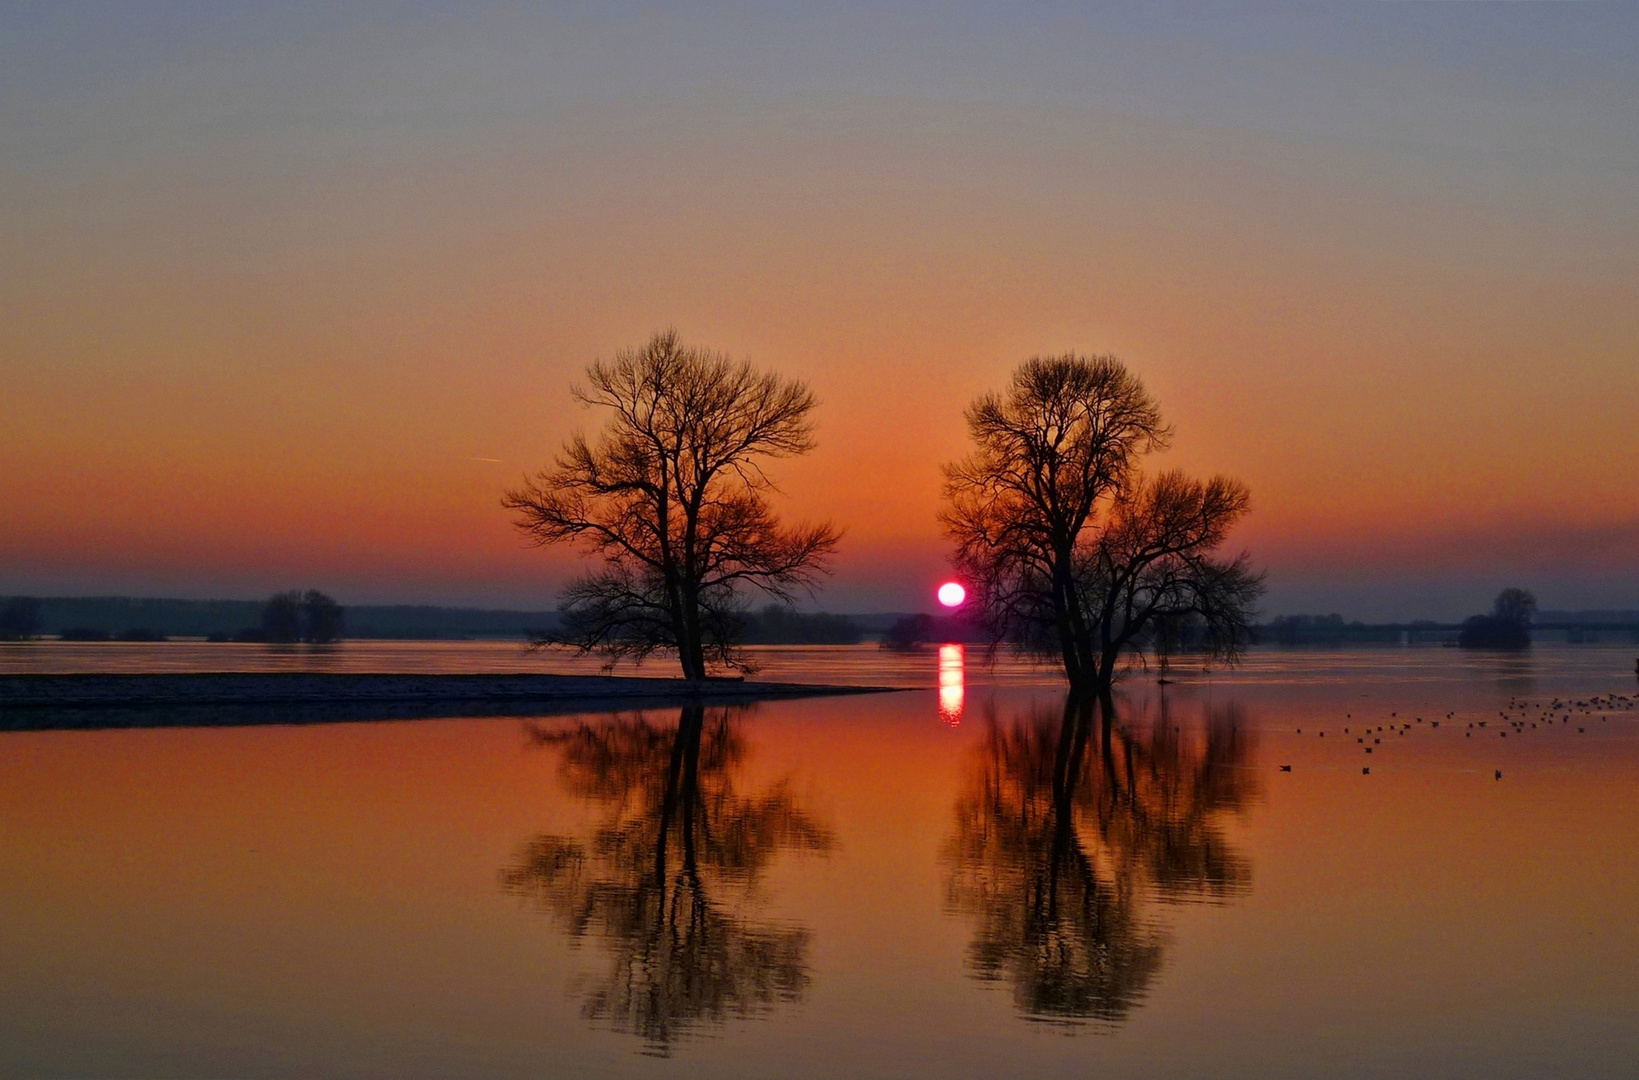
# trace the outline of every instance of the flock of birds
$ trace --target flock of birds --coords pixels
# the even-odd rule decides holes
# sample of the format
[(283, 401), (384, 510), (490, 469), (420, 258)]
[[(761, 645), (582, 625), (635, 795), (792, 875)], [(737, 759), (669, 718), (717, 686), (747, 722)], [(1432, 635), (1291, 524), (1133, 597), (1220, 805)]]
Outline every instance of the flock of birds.
[[(1559, 728), (1568, 729), (1574, 718), (1580, 721), (1575, 732), (1583, 735), (1592, 720), (1607, 722), (1613, 714), (1639, 709), (1639, 697), (1613, 693), (1581, 699), (1553, 698), (1545, 702), (1534, 702), (1511, 696), (1506, 708), (1497, 711), (1496, 732), (1504, 740), (1511, 733), (1521, 737), (1531, 730)], [(1373, 726), (1369, 723), (1356, 732), (1353, 724), (1343, 726), (1342, 734), (1354, 737), (1367, 754), (1373, 754), (1375, 747), (1382, 745), (1382, 735), (1403, 737), (1419, 723), (1437, 729), (1443, 721), (1456, 721), (1456, 711), (1448, 711), (1443, 718), (1426, 720), (1423, 716), (1414, 716), (1414, 722), (1400, 721), (1397, 711), (1391, 711), (1389, 724)], [(1483, 736), (1490, 733), (1493, 721), (1489, 718), (1468, 722), (1464, 738), (1473, 738), (1477, 730)], [(1278, 771), (1292, 772), (1291, 764), (1281, 764)], [(1495, 780), (1503, 779), (1502, 769), (1495, 769)], [(1362, 766), (1362, 775), (1370, 775), (1370, 766)], [(1326, 738), (1327, 731), (1318, 730), (1318, 738)], [(1301, 735), (1304, 730), (1300, 726), (1295, 732)], [(1344, 719), (1354, 719), (1351, 712)]]

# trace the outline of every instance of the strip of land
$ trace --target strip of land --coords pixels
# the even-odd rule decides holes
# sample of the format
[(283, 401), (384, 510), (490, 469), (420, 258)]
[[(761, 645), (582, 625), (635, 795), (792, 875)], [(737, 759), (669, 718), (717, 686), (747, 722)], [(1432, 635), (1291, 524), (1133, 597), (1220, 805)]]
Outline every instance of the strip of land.
[(715, 679), (693, 682), (680, 679), (534, 674), (386, 674), (279, 672), (272, 673), (0, 674), (0, 731), (177, 726), (220, 726), (505, 715), (531, 716), (699, 705), (738, 705), (766, 700), (888, 692), (886, 687), (820, 685)]

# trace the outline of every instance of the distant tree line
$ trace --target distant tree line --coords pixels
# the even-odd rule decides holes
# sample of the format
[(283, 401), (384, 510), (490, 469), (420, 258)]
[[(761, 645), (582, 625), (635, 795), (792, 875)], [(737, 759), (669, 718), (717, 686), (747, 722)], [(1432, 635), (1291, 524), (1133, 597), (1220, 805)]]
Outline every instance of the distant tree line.
[[(63, 636), (85, 640), (110, 641), (138, 634), (158, 634), (164, 637), (212, 637), (226, 642), (247, 631), (252, 638), (260, 633), (264, 601), (91, 596), (87, 597), (0, 597), (0, 621), (21, 629), (0, 631), (0, 637)], [(345, 625), (347, 638), (461, 640), (473, 638), (526, 639), (532, 629), (554, 625), (557, 616), (553, 612), (411, 605), (347, 606)], [(38, 613), (37, 621), (22, 614), (30, 609)]]
[(909, 650), (932, 644), (957, 643), (977, 644), (988, 643), (988, 635), (973, 619), (961, 613), (940, 615), (917, 614), (900, 617), (884, 633), (880, 643), (883, 648), (897, 650)]
[(750, 645), (766, 644), (797, 645), (857, 645), (863, 638), (863, 629), (846, 616), (823, 613), (804, 613), (785, 606), (770, 603), (757, 611), (741, 615), (740, 642)]
[[(1405, 635), (1434, 634), (1449, 635), (1456, 630), (1456, 644), (1470, 648), (1521, 648), (1531, 644), (1533, 623), (1537, 612), (1537, 602), (1529, 590), (1509, 588), (1499, 593), (1489, 614), (1471, 616), (1457, 626), (1432, 620), (1414, 620), (1408, 623), (1369, 624), (1359, 621), (1346, 622), (1340, 614), (1299, 614), (1278, 616), (1255, 628), (1254, 641), (1285, 646), (1390, 643), (1404, 641)], [(1605, 617), (1606, 613), (1585, 613), (1584, 617)]]
[[(172, 636), (201, 633), (197, 625), (201, 620), (243, 622), (248, 614), (257, 622), (234, 631), (214, 629), (205, 634), (208, 640), (283, 643), (303, 642), (323, 644), (339, 641), (344, 631), (344, 610), (335, 600), (318, 590), (280, 592), (261, 604), (231, 601), (179, 601), (114, 598), (69, 598), (44, 601), (34, 597), (11, 597), (0, 600), (0, 640), (28, 640), (48, 632), (66, 642), (164, 642)], [(45, 612), (55, 609), (56, 626), (48, 631)]]
[[(44, 623), (42, 601), (36, 597), (9, 597), (0, 607), (0, 641), (25, 641), (40, 636)], [(115, 632), (96, 627), (74, 626), (62, 630), (58, 636), (65, 641), (86, 642), (117, 641), (138, 642), (164, 641), (167, 637), (161, 631), (148, 627), (138, 626)]]
[(13, 597), (7, 599), (0, 607), (0, 640), (12, 641), (25, 640), (34, 636), (39, 630), (41, 622), (39, 601), (32, 597)]

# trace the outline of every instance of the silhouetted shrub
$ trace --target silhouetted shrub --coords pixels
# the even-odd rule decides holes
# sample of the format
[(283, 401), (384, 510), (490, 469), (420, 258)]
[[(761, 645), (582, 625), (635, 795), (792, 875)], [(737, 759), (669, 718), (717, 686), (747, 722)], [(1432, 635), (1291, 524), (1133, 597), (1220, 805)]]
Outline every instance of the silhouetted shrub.
[(116, 639), (123, 642), (163, 642), (168, 640), (166, 635), (162, 631), (152, 628), (130, 628), (118, 634)]
[(59, 636), (61, 640), (75, 642), (106, 642), (113, 638), (109, 631), (98, 628), (82, 627), (75, 627), (63, 631)]

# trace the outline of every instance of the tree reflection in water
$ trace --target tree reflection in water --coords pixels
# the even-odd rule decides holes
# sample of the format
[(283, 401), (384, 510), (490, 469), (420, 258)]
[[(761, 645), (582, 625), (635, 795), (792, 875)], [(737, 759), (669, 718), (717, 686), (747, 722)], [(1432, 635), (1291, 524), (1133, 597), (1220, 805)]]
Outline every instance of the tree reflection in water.
[(835, 845), (831, 832), (798, 806), (786, 781), (753, 795), (742, 791), (737, 781), (749, 749), (735, 722), (739, 709), (684, 707), (675, 726), (654, 723), (641, 713), (588, 720), (566, 729), (533, 728), (535, 741), (562, 750), (561, 777), (571, 792), (604, 805), (604, 816), (588, 842), (543, 832), (521, 845), (515, 863), (499, 873), (503, 890), (532, 899), (561, 922), (574, 940), (597, 939), (612, 953), (607, 973), (592, 980), (583, 993), (583, 1014), (588, 1020), (642, 1036), (650, 1053), (665, 1055), (672, 1043), (700, 1025), (756, 1016), (800, 997), (807, 985), (808, 930), (754, 919), (760, 876), (781, 849), (825, 853)]
[(1003, 724), (993, 715), (955, 806), (956, 832), (947, 844), (947, 909), (978, 920), (967, 961), (977, 979), (1011, 983), (1017, 1008), (1030, 1019), (1118, 1023), (1140, 1002), (1163, 964), (1164, 932), (1145, 911), (1145, 902), (1222, 901), (1250, 888), (1250, 865), (1227, 842), (1220, 827), (1223, 814), (1247, 807), (1256, 795), (1251, 737), (1236, 707), (1209, 709), (1201, 733), (1179, 731), (1164, 697), (1152, 719), (1140, 712), (1131, 725), (1116, 721), (1113, 702), (1067, 701), (1061, 713), (1043, 708)]

